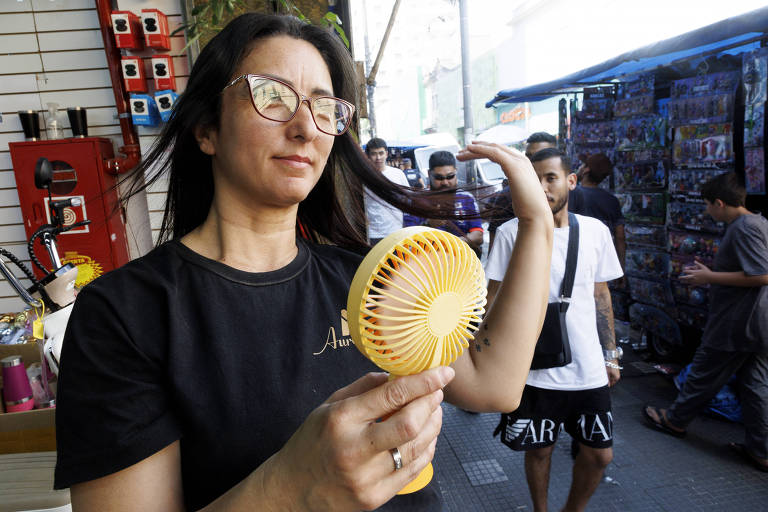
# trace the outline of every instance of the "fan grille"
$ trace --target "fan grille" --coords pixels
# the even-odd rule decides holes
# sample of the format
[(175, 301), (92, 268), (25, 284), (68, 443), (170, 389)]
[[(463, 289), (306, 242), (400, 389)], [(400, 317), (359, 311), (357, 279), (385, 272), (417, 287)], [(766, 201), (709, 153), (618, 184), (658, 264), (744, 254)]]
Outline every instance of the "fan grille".
[(426, 227), (400, 229), (377, 244), (363, 261), (354, 278), (348, 301), (350, 332), (358, 349), (378, 366), (394, 375), (405, 375), (415, 373), (437, 366), (450, 364), (460, 355), (479, 326), (486, 302), (485, 277), (481, 263), (471, 248), (457, 237), (446, 232)]

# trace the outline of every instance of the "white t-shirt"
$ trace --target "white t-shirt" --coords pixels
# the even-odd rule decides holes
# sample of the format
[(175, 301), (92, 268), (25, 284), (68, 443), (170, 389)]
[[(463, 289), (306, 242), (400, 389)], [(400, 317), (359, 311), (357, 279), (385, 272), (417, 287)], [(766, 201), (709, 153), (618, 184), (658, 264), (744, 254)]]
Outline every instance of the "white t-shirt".
[[(382, 238), (403, 227), (403, 215), (400, 210), (384, 201), (377, 196), (366, 187), (365, 190), (365, 205), (368, 223), (368, 238)], [(391, 182), (408, 187), (409, 183), (404, 173), (399, 169), (387, 165), (382, 173)]]
[[(620, 278), (623, 274), (609, 230), (602, 222), (594, 218), (577, 215), (579, 223), (579, 250), (571, 303), (566, 314), (566, 323), (572, 355), (572, 363), (562, 367), (530, 371), (526, 384), (545, 389), (570, 390), (594, 389), (608, 384), (603, 355), (597, 332), (594, 293), (594, 284)], [(518, 218), (505, 223), (497, 229), (494, 243), (486, 265), (486, 277), (491, 280), (502, 281), (511, 256), (518, 230)], [(554, 229), (553, 251), (550, 277), (549, 302), (557, 302), (564, 274), (569, 234), (569, 227)]]

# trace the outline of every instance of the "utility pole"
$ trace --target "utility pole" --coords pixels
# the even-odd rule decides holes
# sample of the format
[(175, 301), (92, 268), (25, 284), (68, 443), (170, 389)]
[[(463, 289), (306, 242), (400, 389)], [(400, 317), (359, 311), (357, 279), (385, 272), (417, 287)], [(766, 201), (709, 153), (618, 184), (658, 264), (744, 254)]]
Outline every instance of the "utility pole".
[(472, 108), (471, 101), (471, 67), (469, 47), (467, 0), (459, 0), (460, 18), (461, 59), (462, 73), (463, 102), (464, 124), (464, 143), (467, 144), (472, 140), (474, 134)]
[[(369, 108), (368, 107), (369, 120), (371, 127), (371, 132), (372, 136), (376, 136), (376, 131), (374, 105), (374, 91), (376, 83), (375, 78), (391, 31), (394, 24), (401, 0), (395, 0), (385, 32), (374, 63), (368, 72), (368, 76), (366, 80), (367, 93)], [(366, 5), (364, 0), (364, 15), (366, 27), (365, 39), (366, 57), (366, 67), (370, 61), (368, 41), (368, 35), (367, 12)]]
[(367, 76), (370, 76), (371, 66), (371, 60), (368, 31), (367, 4), (366, 0), (363, 0), (363, 13), (365, 30), (364, 35), (365, 62), (366, 84), (366, 90), (367, 112), (371, 136), (375, 138), (376, 132), (376, 127), (373, 101), (374, 87), (368, 84)]

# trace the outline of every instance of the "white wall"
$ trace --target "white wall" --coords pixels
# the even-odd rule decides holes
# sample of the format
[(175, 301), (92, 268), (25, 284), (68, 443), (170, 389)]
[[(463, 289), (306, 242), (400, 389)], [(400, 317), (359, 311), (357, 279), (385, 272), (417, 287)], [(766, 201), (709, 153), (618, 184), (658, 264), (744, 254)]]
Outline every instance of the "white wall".
[[(28, 109), (44, 111), (48, 102), (57, 102), (60, 107), (81, 106), (87, 109), (89, 136), (109, 137), (117, 148), (122, 145), (121, 130), (116, 118), (116, 109), (94, 0), (0, 0), (0, 111), (2, 118), (0, 125), (0, 246), (10, 251), (29, 265), (24, 227), (7, 143), (25, 140), (16, 111)], [(128, 235), (132, 258), (140, 255), (151, 247), (153, 237), (159, 227), (158, 211), (163, 212), (164, 188), (155, 186), (146, 197), (130, 201), (128, 215)], [(180, 0), (118, 0), (119, 10), (131, 10), (138, 15), (142, 8), (158, 8), (168, 15), (171, 32), (182, 23)], [(0, 313), (20, 311), (24, 305), (5, 280), (0, 279)], [(186, 55), (173, 57), (178, 92), (183, 91), (189, 73)], [(140, 127), (138, 131), (143, 153), (150, 147), (159, 130)], [(183, 35), (172, 38), (172, 54), (177, 55), (184, 46)], [(71, 135), (66, 115), (59, 115), (59, 121), (65, 127), (64, 136)], [(148, 57), (152, 51), (139, 53)], [(27, 287), (30, 281), (21, 280)]]

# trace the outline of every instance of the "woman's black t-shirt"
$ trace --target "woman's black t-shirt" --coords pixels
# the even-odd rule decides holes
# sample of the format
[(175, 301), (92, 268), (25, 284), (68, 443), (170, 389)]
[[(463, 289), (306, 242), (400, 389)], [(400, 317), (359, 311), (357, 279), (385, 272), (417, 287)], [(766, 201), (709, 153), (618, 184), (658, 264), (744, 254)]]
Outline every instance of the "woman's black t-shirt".
[[(175, 240), (91, 283), (78, 295), (65, 337), (57, 396), (57, 462), (54, 487), (62, 488), (111, 474), (142, 460), (180, 439), (184, 500), (189, 511), (203, 507), (235, 485), (284, 445), (310, 412), (340, 388), (376, 368), (357, 351), (350, 338), (346, 320), (346, 301), (349, 285), (362, 257), (335, 247), (297, 241), (298, 255), (287, 267), (268, 273), (247, 273), (199, 255)], [(390, 500), (387, 510), (441, 510), (439, 495), (433, 483), (422, 491)]]

